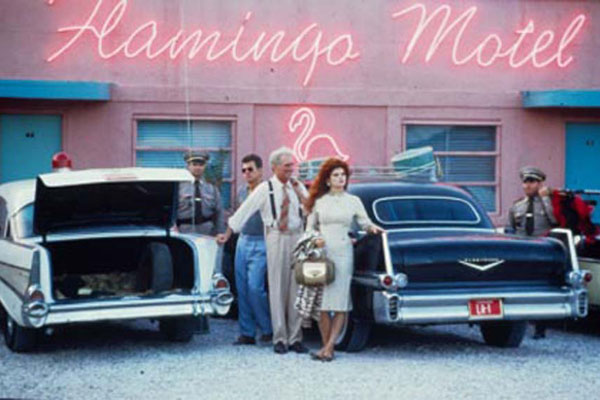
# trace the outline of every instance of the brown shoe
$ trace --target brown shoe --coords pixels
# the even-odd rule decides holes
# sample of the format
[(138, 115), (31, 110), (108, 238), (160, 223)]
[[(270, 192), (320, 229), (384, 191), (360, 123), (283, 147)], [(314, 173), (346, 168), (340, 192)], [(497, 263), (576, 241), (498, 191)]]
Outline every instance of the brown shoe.
[(256, 342), (255, 338), (243, 335), (240, 335), (234, 343), (233, 341), (233, 345), (252, 345), (256, 344)]

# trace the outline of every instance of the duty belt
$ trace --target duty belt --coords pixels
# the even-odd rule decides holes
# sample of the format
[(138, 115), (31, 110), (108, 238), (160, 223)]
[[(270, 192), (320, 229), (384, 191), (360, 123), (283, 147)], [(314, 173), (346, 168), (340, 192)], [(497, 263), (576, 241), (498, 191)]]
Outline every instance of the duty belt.
[(212, 221), (212, 217), (203, 217), (205, 218), (196, 219), (194, 222), (194, 219), (190, 218), (178, 219), (177, 222), (178, 225), (185, 224), (193, 225), (194, 223), (198, 225), (203, 223), (205, 222)]

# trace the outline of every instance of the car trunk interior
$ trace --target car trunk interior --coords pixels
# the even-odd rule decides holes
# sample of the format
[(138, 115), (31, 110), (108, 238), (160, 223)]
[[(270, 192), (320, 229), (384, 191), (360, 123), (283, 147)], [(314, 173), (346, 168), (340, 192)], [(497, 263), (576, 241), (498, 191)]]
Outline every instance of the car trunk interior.
[(141, 237), (50, 242), (43, 245), (50, 253), (52, 267), (53, 295), (55, 300), (117, 297), (127, 295), (148, 295), (189, 290), (194, 286), (193, 257), (192, 248), (182, 240), (171, 238), (142, 238)]

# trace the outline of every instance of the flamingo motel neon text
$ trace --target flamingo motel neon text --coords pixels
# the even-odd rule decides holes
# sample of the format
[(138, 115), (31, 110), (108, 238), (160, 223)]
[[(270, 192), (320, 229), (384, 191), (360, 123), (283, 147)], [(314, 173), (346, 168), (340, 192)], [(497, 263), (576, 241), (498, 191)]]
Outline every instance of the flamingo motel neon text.
[[(318, 23), (311, 23), (295, 35), (282, 29), (271, 33), (264, 30), (250, 35), (246, 32), (247, 26), (252, 23), (253, 13), (248, 11), (243, 18), (236, 32), (227, 34), (219, 30), (204, 32), (200, 27), (190, 30), (180, 29), (171, 37), (161, 37), (158, 21), (150, 20), (139, 25), (120, 43), (115, 44), (111, 35), (121, 24), (128, 7), (128, 0), (119, 0), (103, 19), (99, 17), (104, 1), (99, 0), (84, 22), (77, 25), (59, 27), (58, 32), (72, 35), (46, 58), (49, 63), (61, 58), (74, 57), (77, 43), (90, 36), (97, 49), (97, 55), (103, 59), (118, 57), (155, 59), (160, 56), (165, 56), (172, 60), (182, 57), (190, 59), (201, 58), (208, 62), (225, 59), (237, 62), (264, 61), (276, 64), (285, 61), (301, 64), (305, 67), (302, 85), (307, 86), (322, 63), (337, 67), (358, 60), (361, 53), (351, 33), (345, 33), (329, 37)], [(461, 12), (455, 12), (449, 4), (442, 4), (433, 10), (422, 3), (416, 3), (393, 12), (389, 17), (401, 24), (406, 18), (418, 16), (418, 23), (406, 45), (399, 49), (399, 59), (401, 63), (408, 63), (421, 45), (426, 49), (423, 61), (428, 63), (434, 59), (442, 44), (451, 44), (451, 62), (457, 66), (474, 64), (485, 67), (503, 63), (511, 68), (519, 68), (528, 65), (538, 69), (554, 66), (565, 68), (573, 62), (575, 56), (569, 52), (571, 46), (584, 27), (587, 17), (582, 13), (575, 15), (561, 32), (557, 29), (536, 30), (535, 22), (531, 19), (523, 26), (514, 29), (515, 36), (510, 44), (495, 33), (487, 34), (473, 46), (465, 45), (471, 23), (478, 16), (478, 9), (475, 5)], [(53, 5), (55, 0), (47, 0), (48, 5)]]

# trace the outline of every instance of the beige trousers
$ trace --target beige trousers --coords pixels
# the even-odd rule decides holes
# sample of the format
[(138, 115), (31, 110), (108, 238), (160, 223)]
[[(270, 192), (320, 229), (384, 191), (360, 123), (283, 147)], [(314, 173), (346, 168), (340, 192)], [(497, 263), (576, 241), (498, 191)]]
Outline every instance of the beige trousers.
[(291, 268), (292, 258), (292, 252), (302, 233), (283, 233), (273, 229), (267, 229), (266, 242), (269, 295), (273, 333), (273, 343), (283, 342), (286, 346), (302, 340), (301, 318), (294, 306), (298, 288)]

